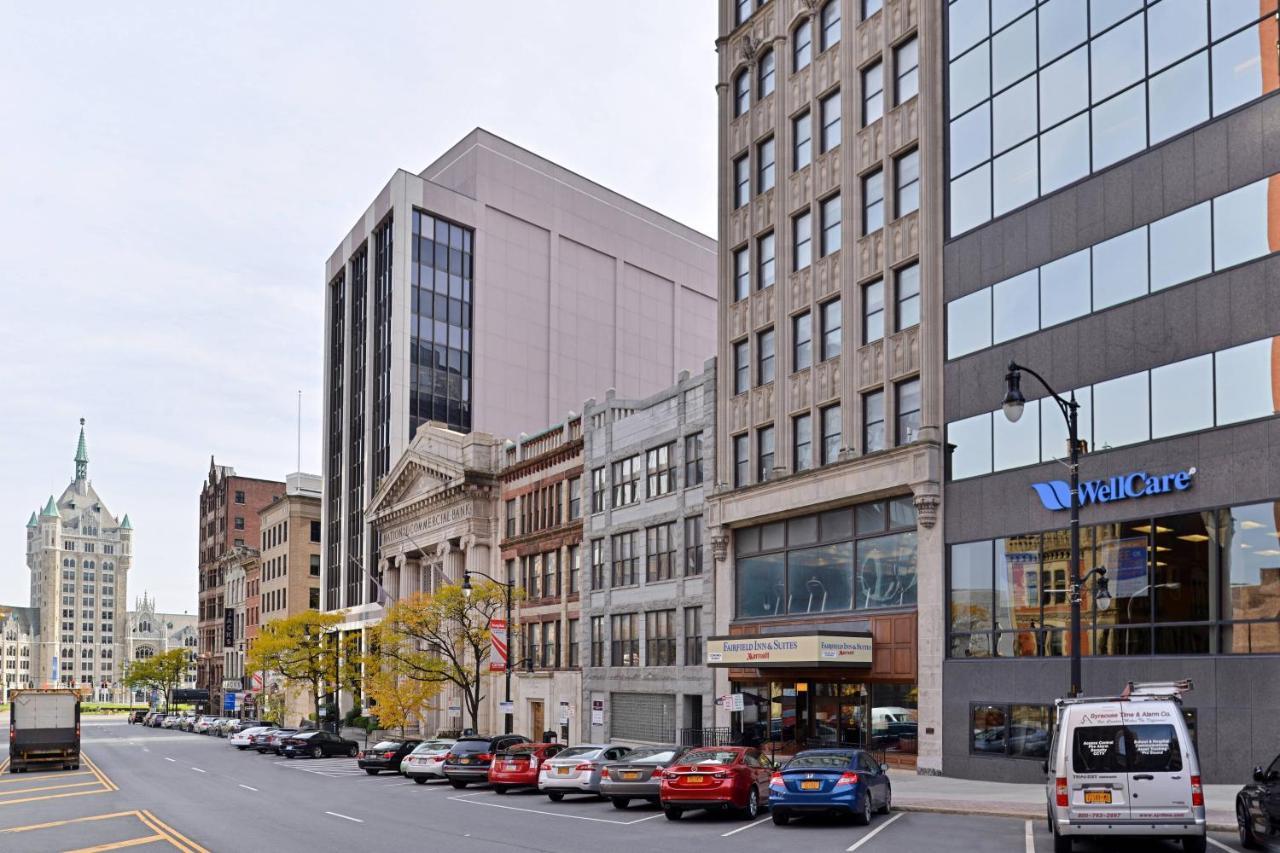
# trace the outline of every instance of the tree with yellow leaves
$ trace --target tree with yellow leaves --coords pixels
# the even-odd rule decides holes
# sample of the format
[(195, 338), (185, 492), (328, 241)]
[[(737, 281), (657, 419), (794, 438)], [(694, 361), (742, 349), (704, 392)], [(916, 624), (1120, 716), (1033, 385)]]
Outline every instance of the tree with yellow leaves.
[(351, 681), (353, 670), (358, 670), (359, 660), (348, 655), (345, 659), (337, 653), (336, 626), (345, 620), (344, 612), (322, 613), (315, 610), (308, 611), (264, 624), (250, 650), (246, 666), (251, 671), (280, 674), (287, 684), (304, 686), (309, 689), (314, 702), (316, 721), (320, 720), (321, 697), (327, 684), (335, 686)]
[(371, 706), (367, 713), (377, 716), (379, 727), (385, 729), (398, 728), (402, 738), (406, 736), (406, 728), (416, 723), (421, 712), (429, 707), (429, 702), (441, 691), (442, 683), (417, 680), (400, 674), (397, 669), (395, 660), (371, 654), (365, 661), (365, 675), (364, 688)]

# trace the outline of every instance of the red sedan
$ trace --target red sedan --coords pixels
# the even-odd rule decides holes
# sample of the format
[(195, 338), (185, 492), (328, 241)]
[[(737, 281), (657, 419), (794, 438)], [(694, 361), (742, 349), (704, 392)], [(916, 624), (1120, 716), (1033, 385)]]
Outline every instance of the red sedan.
[(753, 819), (758, 815), (761, 805), (768, 802), (768, 787), (773, 765), (757, 749), (742, 747), (709, 747), (690, 751), (663, 772), (660, 790), (660, 802), (668, 820), (679, 820), (688, 809), (732, 809), (744, 818)]
[(498, 794), (504, 794), (513, 787), (537, 787), (540, 769), (543, 761), (554, 756), (566, 747), (562, 744), (538, 743), (518, 743), (495, 755), (488, 772), (488, 780), (493, 791)]

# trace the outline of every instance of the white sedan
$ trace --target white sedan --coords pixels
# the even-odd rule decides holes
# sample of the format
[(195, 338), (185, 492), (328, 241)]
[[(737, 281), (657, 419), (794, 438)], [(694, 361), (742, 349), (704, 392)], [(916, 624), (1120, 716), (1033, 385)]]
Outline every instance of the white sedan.
[(257, 727), (252, 727), (231, 735), (229, 739), (230, 745), (235, 747), (239, 750), (244, 750), (248, 748), (252, 745), (251, 739), (255, 735), (265, 731), (270, 727), (262, 726)]
[(424, 784), (430, 779), (445, 779), (442, 767), (443, 759), (455, 742), (451, 739), (435, 739), (422, 743), (402, 761), (401, 770), (405, 777), (411, 779), (419, 784)]

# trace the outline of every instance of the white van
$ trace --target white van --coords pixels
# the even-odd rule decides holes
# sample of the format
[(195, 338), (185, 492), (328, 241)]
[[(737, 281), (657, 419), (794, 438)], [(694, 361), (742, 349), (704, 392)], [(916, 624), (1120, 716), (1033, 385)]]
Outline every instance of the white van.
[(1056, 853), (1070, 853), (1074, 837), (1116, 837), (1133, 836), (1180, 839), (1185, 853), (1203, 853), (1206, 849), (1205, 806), (1197, 755), (1182, 713), (1181, 694), (1192, 687), (1190, 681), (1129, 684), (1120, 696), (1061, 699), (1056, 701), (1057, 718), (1046, 764), (1048, 819)]

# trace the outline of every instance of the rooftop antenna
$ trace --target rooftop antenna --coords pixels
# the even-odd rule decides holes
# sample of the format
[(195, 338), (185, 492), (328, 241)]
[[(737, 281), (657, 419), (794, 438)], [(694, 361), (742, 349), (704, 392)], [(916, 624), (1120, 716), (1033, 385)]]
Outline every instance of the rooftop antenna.
[(301, 453), (301, 419), (302, 397), (302, 391), (300, 388), (297, 393), (297, 466), (294, 471), (301, 471), (300, 457)]

